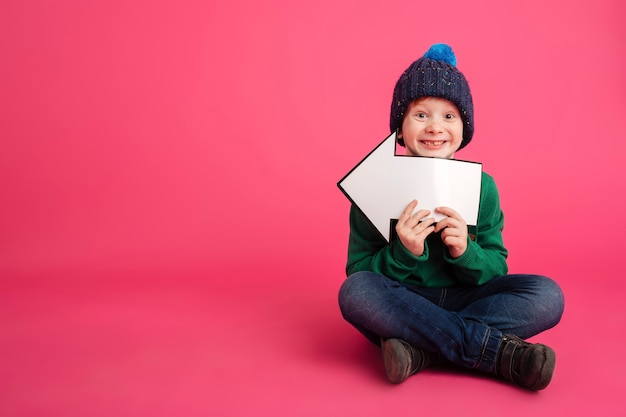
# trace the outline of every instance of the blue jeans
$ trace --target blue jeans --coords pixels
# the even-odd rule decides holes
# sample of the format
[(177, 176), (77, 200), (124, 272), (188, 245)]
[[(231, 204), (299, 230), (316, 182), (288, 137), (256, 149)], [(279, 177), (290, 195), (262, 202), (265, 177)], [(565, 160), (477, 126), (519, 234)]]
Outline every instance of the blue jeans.
[(442, 288), (427, 288), (401, 283), (372, 272), (358, 272), (349, 276), (339, 291), (339, 305), (344, 318), (371, 341), (378, 344), (380, 337), (403, 339), (415, 347), (434, 352), (453, 364), (492, 373), (503, 334), (513, 334), (524, 339), (535, 335), (554, 326), (560, 321), (564, 308), (564, 296), (558, 285), (549, 278), (536, 275), (506, 275), (498, 277), (481, 286), (465, 286)]

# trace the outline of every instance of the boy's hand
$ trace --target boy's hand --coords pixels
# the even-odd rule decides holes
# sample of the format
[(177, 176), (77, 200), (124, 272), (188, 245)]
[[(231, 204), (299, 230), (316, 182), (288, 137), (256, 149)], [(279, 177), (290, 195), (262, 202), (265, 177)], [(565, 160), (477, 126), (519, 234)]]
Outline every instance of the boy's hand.
[(439, 213), (448, 217), (438, 222), (433, 230), (436, 232), (442, 231), (441, 238), (444, 243), (448, 248), (450, 256), (455, 259), (459, 257), (465, 253), (467, 246), (468, 232), (466, 223), (459, 213), (452, 209), (447, 207), (441, 207), (434, 209)]
[(421, 256), (424, 251), (424, 241), (436, 228), (433, 226), (434, 218), (425, 218), (430, 214), (430, 210), (420, 210), (414, 214), (411, 214), (417, 205), (417, 200), (413, 200), (406, 208), (398, 220), (395, 228), (399, 239), (404, 246), (415, 256)]

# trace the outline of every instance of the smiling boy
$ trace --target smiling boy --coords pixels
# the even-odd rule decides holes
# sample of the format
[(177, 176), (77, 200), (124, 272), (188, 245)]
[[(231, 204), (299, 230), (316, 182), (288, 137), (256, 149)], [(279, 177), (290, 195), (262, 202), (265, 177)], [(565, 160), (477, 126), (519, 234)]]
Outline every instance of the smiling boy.
[[(484, 172), (482, 176), (478, 224), (470, 227), (452, 207), (441, 207), (434, 209), (447, 217), (436, 223), (428, 210), (416, 210), (417, 199), (409, 203), (395, 226), (396, 236), (388, 243), (354, 205), (350, 211), (350, 232), (346, 270), (348, 277), (340, 289), (339, 304), (344, 318), (370, 340), (381, 347), (387, 378), (393, 383), (399, 383), (430, 365), (445, 362), (489, 373), (531, 390), (543, 390), (551, 381), (556, 360), (554, 351), (546, 345), (529, 343), (524, 340), (556, 325), (560, 320), (564, 307), (563, 293), (554, 281), (544, 276), (523, 274), (509, 275), (506, 260), (508, 253), (501, 238), (504, 220), (495, 183), (492, 177)], [(395, 86), (391, 108), (390, 126), (409, 156), (451, 158), (471, 141), (474, 133), (473, 104), (468, 82), (456, 66), (456, 59), (449, 45), (439, 44), (433, 46), (401, 75)]]

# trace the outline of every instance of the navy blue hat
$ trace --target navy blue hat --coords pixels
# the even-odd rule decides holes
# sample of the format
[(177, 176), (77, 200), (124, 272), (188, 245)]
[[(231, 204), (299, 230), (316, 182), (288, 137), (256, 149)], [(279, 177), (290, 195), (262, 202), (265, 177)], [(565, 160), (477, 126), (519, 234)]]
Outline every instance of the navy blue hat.
[[(463, 122), (463, 140), (459, 148), (463, 148), (471, 141), (474, 131), (473, 103), (469, 86), (465, 77), (456, 67), (456, 58), (450, 46), (443, 44), (433, 44), (423, 56), (411, 64), (403, 73), (395, 85), (391, 107), (390, 122), (391, 132), (400, 130), (406, 110), (413, 101), (425, 97), (437, 97), (446, 99), (455, 104), (459, 111)], [(404, 147), (404, 141), (399, 137), (398, 143)]]

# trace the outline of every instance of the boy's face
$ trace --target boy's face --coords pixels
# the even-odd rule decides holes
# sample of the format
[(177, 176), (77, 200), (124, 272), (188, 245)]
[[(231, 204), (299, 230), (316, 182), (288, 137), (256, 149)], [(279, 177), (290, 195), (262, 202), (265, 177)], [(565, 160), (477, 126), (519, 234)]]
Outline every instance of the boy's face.
[(454, 158), (454, 154), (461, 144), (463, 139), (463, 122), (457, 107), (451, 102), (445, 99), (433, 97), (425, 97), (411, 103), (408, 107), (404, 117), (400, 134), (404, 141), (407, 155), (444, 158), (450, 159)]

